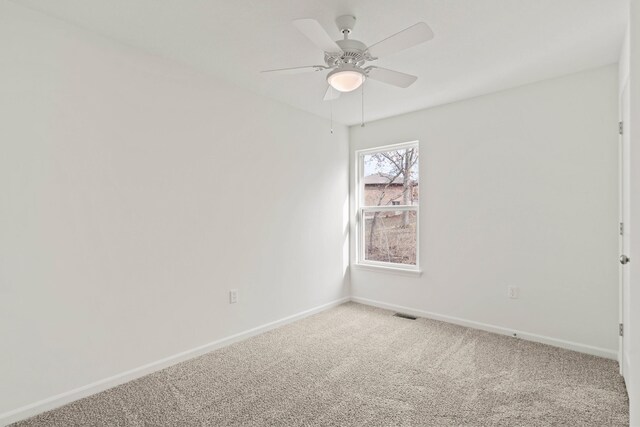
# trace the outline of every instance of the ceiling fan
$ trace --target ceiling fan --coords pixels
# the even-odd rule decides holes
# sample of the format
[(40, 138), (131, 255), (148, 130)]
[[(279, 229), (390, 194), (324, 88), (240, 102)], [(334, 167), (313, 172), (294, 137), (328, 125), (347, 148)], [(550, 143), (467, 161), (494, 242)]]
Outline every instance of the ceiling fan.
[(327, 75), (328, 87), (324, 97), (325, 101), (338, 98), (342, 92), (350, 92), (360, 87), (367, 78), (376, 80), (405, 89), (416, 81), (417, 77), (412, 75), (371, 65), (365, 66), (367, 62), (374, 61), (384, 56), (403, 50), (432, 39), (434, 35), (429, 26), (423, 22), (419, 22), (368, 47), (360, 41), (349, 38), (356, 21), (356, 17), (349, 15), (342, 15), (335, 20), (338, 28), (344, 36), (343, 40), (334, 41), (320, 24), (314, 19), (299, 19), (292, 22), (294, 26), (324, 52), (325, 65), (314, 65), (261, 71), (265, 73), (273, 73), (290, 74), (302, 72), (331, 70)]

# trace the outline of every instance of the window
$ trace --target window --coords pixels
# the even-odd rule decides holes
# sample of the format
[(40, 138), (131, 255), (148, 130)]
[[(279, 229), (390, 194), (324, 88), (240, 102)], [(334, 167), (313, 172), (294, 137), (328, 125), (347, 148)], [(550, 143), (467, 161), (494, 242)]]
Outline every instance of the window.
[(409, 270), (418, 270), (418, 238), (419, 181), (418, 142), (413, 142), (365, 150), (358, 152), (358, 180), (357, 197), (358, 231), (357, 247), (358, 264), (399, 268)]

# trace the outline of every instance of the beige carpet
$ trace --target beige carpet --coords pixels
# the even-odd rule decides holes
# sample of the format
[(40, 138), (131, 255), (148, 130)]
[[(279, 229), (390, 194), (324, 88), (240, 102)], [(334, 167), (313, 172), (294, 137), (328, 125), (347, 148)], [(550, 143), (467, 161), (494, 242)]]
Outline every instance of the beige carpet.
[(393, 317), (389, 311), (348, 303), (328, 311), (161, 371), (17, 424), (21, 426), (57, 426), (228, 425), (308, 426), (474, 425), (535, 426), (542, 425), (593, 426), (628, 425), (628, 402), (624, 385), (614, 361), (426, 319), (410, 320)]

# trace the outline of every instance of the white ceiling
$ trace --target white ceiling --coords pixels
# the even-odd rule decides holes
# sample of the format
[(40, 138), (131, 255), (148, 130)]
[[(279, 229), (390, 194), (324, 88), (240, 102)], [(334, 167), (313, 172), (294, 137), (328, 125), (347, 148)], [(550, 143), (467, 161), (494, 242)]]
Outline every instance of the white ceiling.
[[(354, 14), (358, 21), (351, 37), (370, 45), (419, 21), (428, 22), (436, 36), (429, 42), (377, 61), (378, 65), (419, 76), (418, 82), (405, 90), (369, 80), (365, 84), (365, 119), (373, 120), (612, 63), (617, 61), (626, 23), (626, 1), (616, 0), (248, 0), (13, 0), (19, 3), (127, 44), (179, 61), (269, 97), (324, 117), (329, 117), (329, 103), (321, 101), (326, 88), (325, 73), (276, 76), (260, 74), (259, 70), (323, 63), (323, 54), (290, 24), (293, 19), (310, 17), (317, 19), (335, 39), (341, 38), (333, 20), (340, 14)], [(333, 104), (333, 119), (349, 125), (360, 122), (360, 92), (345, 94)]]

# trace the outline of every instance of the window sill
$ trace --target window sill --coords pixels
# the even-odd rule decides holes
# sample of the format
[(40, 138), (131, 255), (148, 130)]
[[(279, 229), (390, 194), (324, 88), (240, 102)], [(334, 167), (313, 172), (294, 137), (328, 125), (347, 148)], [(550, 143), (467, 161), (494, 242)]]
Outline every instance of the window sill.
[(399, 268), (390, 266), (358, 263), (355, 263), (352, 265), (358, 269), (365, 270), (395, 274), (416, 277), (420, 277), (422, 274), (422, 270), (418, 269), (411, 269)]

